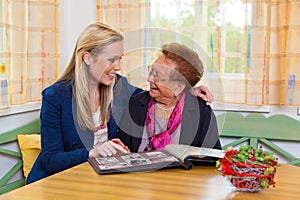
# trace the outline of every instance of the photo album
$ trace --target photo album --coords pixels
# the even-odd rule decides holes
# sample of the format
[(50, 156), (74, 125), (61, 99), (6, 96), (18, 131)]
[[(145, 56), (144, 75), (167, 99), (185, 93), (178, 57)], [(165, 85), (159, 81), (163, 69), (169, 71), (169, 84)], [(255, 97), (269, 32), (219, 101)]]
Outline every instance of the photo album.
[(222, 150), (200, 147), (196, 147), (187, 145), (175, 144), (171, 144), (166, 146), (164, 150), (158, 151), (158, 150), (143, 152), (118, 155), (113, 156), (109, 157), (89, 158), (88, 161), (98, 174), (104, 174), (123, 173), (128, 172), (149, 171), (156, 170), (164, 168), (181, 167), (185, 169), (191, 169), (193, 165), (215, 165), (217, 160), (224, 157), (224, 151)]

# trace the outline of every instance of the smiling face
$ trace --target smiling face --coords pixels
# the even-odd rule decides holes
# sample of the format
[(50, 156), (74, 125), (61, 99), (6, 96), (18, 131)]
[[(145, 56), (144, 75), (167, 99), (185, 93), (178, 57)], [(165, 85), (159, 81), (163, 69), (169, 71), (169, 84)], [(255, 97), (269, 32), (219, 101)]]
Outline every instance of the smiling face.
[(177, 96), (182, 92), (185, 86), (185, 85), (182, 81), (178, 80), (174, 80), (174, 76), (173, 78), (172, 75), (176, 67), (176, 64), (169, 59), (167, 59), (164, 55), (160, 55), (157, 59), (152, 66), (149, 72), (149, 76), (148, 76), (147, 80), (150, 84), (150, 86), (149, 95), (155, 99), (158, 102), (165, 104), (174, 100), (176, 101), (177, 100)]
[(112, 43), (104, 47), (101, 53), (96, 57), (91, 58), (91, 56), (90, 55), (88, 61), (85, 60), (85, 62), (89, 62), (89, 68), (91, 76), (91, 81), (96, 83), (96, 84), (100, 83), (108, 86), (108, 85), (112, 84), (114, 79), (115, 79), (116, 73), (116, 72), (120, 70), (120, 63), (123, 55), (124, 49), (123, 43), (122, 41), (119, 41)]

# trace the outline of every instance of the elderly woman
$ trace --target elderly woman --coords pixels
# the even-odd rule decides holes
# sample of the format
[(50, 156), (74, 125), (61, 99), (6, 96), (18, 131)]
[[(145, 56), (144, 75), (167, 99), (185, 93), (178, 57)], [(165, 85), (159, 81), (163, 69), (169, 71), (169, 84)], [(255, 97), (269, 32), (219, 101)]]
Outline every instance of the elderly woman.
[(150, 84), (150, 90), (131, 97), (127, 110), (124, 114), (117, 135), (122, 141), (133, 152), (139, 152), (147, 150), (162, 150), (167, 145), (172, 143), (177, 144), (185, 144), (194, 146), (221, 149), (221, 145), (219, 140), (216, 119), (211, 107), (207, 105), (204, 100), (191, 94), (191, 88), (197, 84), (201, 79), (203, 75), (203, 65), (197, 53), (184, 45), (176, 43), (163, 45), (161, 54), (150, 68), (148, 79), (147, 79)]

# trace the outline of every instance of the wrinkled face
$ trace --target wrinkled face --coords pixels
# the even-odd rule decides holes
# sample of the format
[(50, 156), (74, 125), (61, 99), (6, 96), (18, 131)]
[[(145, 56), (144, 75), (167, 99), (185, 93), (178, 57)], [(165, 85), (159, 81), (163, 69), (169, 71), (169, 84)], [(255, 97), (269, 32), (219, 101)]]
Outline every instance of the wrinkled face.
[(149, 95), (155, 99), (156, 101), (161, 102), (165, 99), (171, 99), (175, 97), (176, 97), (177, 93), (182, 91), (183, 90), (178, 91), (179, 87), (182, 89), (182, 81), (175, 80), (172, 76), (172, 74), (176, 68), (176, 64), (170, 60), (166, 59), (164, 55), (160, 55), (154, 63), (149, 70), (149, 74), (147, 80), (150, 84), (150, 86)]
[(124, 49), (123, 43), (122, 41), (118, 41), (104, 47), (101, 53), (95, 58), (89, 59), (90, 63), (89, 62), (89, 67), (92, 80), (93, 81), (103, 84), (108, 86), (108, 85), (112, 84), (118, 70), (119, 72), (120, 68), (120, 63), (123, 55)]

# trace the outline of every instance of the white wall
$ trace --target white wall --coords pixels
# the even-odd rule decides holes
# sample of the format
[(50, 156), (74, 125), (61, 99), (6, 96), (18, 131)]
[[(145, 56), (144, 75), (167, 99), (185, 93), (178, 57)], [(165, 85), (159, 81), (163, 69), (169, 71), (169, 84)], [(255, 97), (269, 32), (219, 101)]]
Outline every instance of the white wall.
[(96, 0), (64, 0), (60, 2), (60, 68), (62, 72), (68, 63), (72, 54), (76, 41), (78, 37), (85, 27), (92, 23), (96, 21)]

